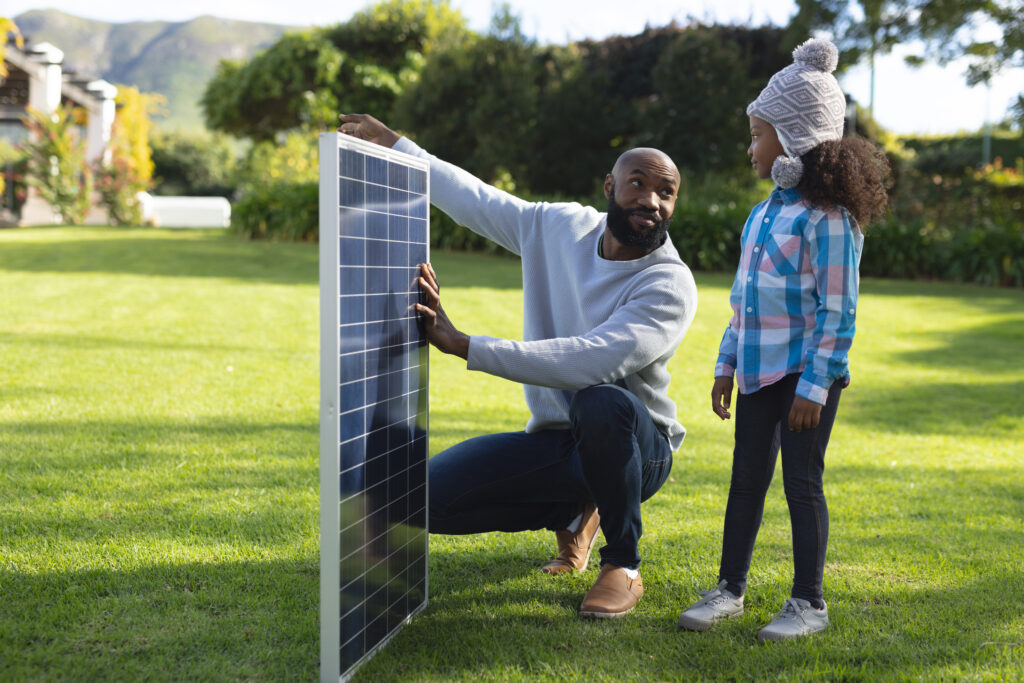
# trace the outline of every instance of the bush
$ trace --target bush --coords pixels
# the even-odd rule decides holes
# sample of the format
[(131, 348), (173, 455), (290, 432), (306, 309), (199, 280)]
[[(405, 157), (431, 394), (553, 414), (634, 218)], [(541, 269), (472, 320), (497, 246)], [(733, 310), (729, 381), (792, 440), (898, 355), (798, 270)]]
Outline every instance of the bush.
[(1020, 218), (1024, 204), (1024, 161), (1019, 160), (1014, 168), (1005, 168), (999, 159), (994, 163), (982, 168), (952, 175), (920, 173), (911, 162), (896, 164), (896, 179), (890, 194), (891, 213), (885, 220), (870, 228), (861, 267), (862, 274), (889, 277), (930, 278), (993, 285), (1021, 286), (1024, 282), (1024, 222)]
[[(1024, 223), (1019, 219), (1024, 203), (1024, 161), (1015, 168), (1004, 168), (998, 163), (957, 178), (922, 175), (907, 167), (902, 167), (891, 196), (892, 211), (883, 221), (867, 227), (867, 238), (860, 271), (865, 276), (954, 280), (989, 285), (1024, 286)], [(773, 187), (771, 181), (756, 181), (751, 174), (709, 174), (684, 174), (669, 234), (684, 261), (694, 270), (733, 272), (739, 260), (741, 232), (752, 207), (767, 197)], [(318, 182), (293, 184), (280, 182), (254, 187), (234, 206), (232, 223), (234, 232), (259, 239), (316, 241), (318, 226)], [(507, 254), (504, 249), (467, 229), (436, 209), (431, 211), (431, 244), (434, 248)], [(605, 199), (598, 193), (580, 202), (604, 209)], [(515, 193), (515, 184), (505, 171), (497, 185)], [(519, 192), (524, 198), (542, 201), (572, 201), (560, 196), (538, 197)]]
[[(903, 137), (900, 141), (905, 148), (916, 153), (912, 164), (916, 170), (927, 175), (938, 174), (946, 176), (961, 176), (965, 169), (974, 169), (982, 164), (983, 136), (982, 132), (963, 135), (922, 137)], [(994, 131), (991, 140), (992, 158), (1013, 159), (1024, 157), (1024, 136), (1006, 131)]]
[(136, 199), (138, 193), (147, 189), (145, 184), (138, 179), (137, 173), (126, 156), (115, 151), (109, 163), (99, 164), (95, 172), (96, 177), (95, 186), (108, 213), (108, 222), (114, 225), (123, 226), (140, 225), (142, 221), (142, 207)]
[(740, 252), (740, 236), (748, 215), (755, 205), (768, 197), (774, 185), (768, 181), (757, 181), (753, 174), (706, 173), (702, 174), (687, 174), (682, 177), (678, 201), (670, 230), (672, 240), (684, 261), (694, 270), (732, 272), (737, 268)]
[(32, 107), (28, 108), (26, 123), (30, 131), (30, 141), (24, 146), (28, 155), (26, 179), (29, 184), (37, 188), (41, 196), (66, 223), (76, 225), (83, 223), (91, 207), (91, 195), (93, 187), (92, 172), (85, 160), (85, 141), (79, 137), (76, 127), (79, 112), (59, 106), (52, 115), (46, 115)]
[(255, 188), (236, 202), (232, 208), (231, 232), (253, 239), (265, 239), (277, 241), (316, 241), (318, 237), (319, 209), (319, 186), (317, 182), (301, 183), (286, 183), (278, 182)]
[(212, 196), (233, 196), (236, 187), (235, 170), (235, 151), (223, 135), (203, 135), (193, 136), (165, 133), (151, 137), (152, 157), (156, 182), (153, 194), (164, 195)]

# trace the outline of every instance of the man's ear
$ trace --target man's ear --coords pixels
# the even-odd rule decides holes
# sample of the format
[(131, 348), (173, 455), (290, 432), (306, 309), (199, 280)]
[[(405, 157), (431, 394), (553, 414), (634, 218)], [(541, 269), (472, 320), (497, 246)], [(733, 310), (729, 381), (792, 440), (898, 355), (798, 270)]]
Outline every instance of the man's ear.
[(613, 191), (614, 185), (614, 179), (612, 174), (607, 174), (604, 183), (604, 195), (606, 199), (612, 198)]

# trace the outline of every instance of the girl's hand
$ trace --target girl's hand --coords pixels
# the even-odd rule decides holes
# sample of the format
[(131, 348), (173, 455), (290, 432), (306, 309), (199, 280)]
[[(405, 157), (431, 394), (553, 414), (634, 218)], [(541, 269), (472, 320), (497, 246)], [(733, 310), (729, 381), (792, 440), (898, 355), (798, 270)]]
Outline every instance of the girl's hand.
[(813, 429), (817, 427), (819, 423), (822, 406), (819, 404), (799, 396), (795, 396), (788, 418), (788, 426), (791, 431), (800, 432), (805, 429)]
[(714, 383), (712, 391), (712, 410), (723, 420), (730, 419), (731, 415), (729, 410), (733, 386), (733, 379), (730, 377), (716, 377)]

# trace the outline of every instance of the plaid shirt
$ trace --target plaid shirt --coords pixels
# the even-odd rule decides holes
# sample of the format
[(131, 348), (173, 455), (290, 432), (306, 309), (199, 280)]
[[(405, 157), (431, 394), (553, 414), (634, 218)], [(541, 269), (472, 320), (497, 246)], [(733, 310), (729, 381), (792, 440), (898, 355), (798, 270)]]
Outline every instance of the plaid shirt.
[(852, 216), (843, 207), (825, 211), (810, 206), (796, 189), (775, 189), (767, 200), (755, 206), (744, 227), (741, 239), (742, 255), (729, 299), (734, 313), (721, 341), (715, 377), (732, 377), (735, 372), (739, 392), (747, 395), (792, 373), (802, 373), (795, 393), (823, 405), (831, 384), (840, 377), (849, 382), (847, 354), (854, 335), (859, 276), (858, 269), (864, 237)]

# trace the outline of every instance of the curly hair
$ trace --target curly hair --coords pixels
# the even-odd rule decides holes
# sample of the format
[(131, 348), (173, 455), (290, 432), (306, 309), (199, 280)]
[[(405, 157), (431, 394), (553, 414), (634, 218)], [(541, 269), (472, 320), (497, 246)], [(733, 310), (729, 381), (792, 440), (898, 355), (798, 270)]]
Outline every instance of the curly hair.
[(847, 137), (839, 140), (824, 142), (801, 156), (804, 167), (803, 175), (797, 187), (807, 201), (824, 208), (839, 206), (846, 208), (862, 228), (882, 217), (886, 211), (887, 199), (886, 183), (890, 172), (889, 162), (883, 151), (866, 139), (855, 137)]

